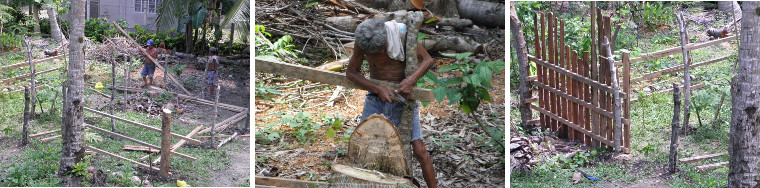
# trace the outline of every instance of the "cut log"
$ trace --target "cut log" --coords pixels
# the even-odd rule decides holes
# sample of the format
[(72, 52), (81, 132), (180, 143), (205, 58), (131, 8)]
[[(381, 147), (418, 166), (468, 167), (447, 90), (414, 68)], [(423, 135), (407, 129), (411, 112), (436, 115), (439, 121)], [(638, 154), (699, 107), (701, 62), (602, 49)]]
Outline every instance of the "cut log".
[(430, 52), (452, 50), (458, 52), (472, 52), (477, 54), (483, 50), (483, 45), (471, 39), (461, 36), (453, 36), (437, 35), (432, 36), (428, 36), (422, 39), (420, 43), (426, 50)]
[(47, 131), (34, 134), (33, 134), (28, 137), (33, 138), (45, 135), (54, 133), (62, 131), (59, 129), (57, 130)]
[(730, 163), (728, 162), (723, 162), (719, 163), (711, 164), (699, 166), (696, 167), (697, 172), (698, 170), (699, 172), (713, 169), (718, 168), (724, 166), (726, 166)]
[(226, 143), (227, 143), (233, 139), (238, 135), (238, 132), (235, 132), (233, 135), (226, 139), (220, 142), (220, 144), (215, 147), (218, 149), (223, 145)]
[(291, 179), (272, 177), (255, 176), (255, 187), (265, 186), (284, 187), (324, 187), (328, 185), (328, 184), (324, 182), (312, 181), (308, 181)]
[(399, 175), (404, 175), (408, 174), (406, 166), (406, 159), (403, 152), (403, 145), (398, 131), (391, 121), (384, 117), (383, 115), (373, 114), (360, 123), (350, 137), (348, 156), (351, 166), (379, 171)]
[(692, 157), (679, 159), (679, 162), (684, 163), (691, 163), (703, 160), (710, 159), (723, 156), (729, 154), (726, 152), (722, 152), (724, 153), (711, 154), (707, 155), (699, 156)]
[(151, 148), (146, 146), (129, 145), (125, 145), (121, 148), (124, 150), (135, 151), (143, 151), (155, 153), (160, 151), (161, 150)]
[(332, 173), (328, 179), (329, 185), (337, 187), (355, 187), (388, 188), (405, 187), (403, 186), (412, 187), (416, 187), (411, 180), (402, 177), (376, 171), (358, 168), (340, 164), (332, 164)]
[(472, 20), (475, 24), (490, 27), (494, 27), (505, 28), (505, 4), (476, 0), (458, 0), (458, 12), (460, 17), (463, 18)]

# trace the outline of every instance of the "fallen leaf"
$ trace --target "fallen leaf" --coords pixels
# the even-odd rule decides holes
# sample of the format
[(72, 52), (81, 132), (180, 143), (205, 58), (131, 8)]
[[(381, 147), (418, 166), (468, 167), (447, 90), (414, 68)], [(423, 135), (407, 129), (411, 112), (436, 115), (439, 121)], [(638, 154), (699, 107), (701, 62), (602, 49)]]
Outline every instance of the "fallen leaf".
[(581, 177), (581, 173), (579, 172), (575, 172), (573, 175), (572, 180), (573, 178), (573, 184), (577, 184), (580, 181)]

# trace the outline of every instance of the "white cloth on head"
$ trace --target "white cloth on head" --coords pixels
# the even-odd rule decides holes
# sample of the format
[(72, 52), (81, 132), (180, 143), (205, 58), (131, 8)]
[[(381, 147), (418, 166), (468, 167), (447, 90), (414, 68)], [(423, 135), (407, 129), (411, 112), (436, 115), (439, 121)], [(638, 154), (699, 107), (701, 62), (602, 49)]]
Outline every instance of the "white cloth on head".
[(406, 35), (406, 25), (402, 23), (398, 23), (394, 20), (384, 22), (387, 33), (387, 53), (389, 57), (395, 60), (401, 61), (405, 61), (405, 56), (404, 45), (403, 40)]

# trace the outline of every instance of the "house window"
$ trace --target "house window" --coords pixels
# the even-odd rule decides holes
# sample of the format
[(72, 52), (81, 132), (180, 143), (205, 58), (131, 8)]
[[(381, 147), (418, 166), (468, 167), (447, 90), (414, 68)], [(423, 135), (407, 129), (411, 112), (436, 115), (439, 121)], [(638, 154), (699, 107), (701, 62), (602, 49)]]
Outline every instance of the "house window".
[(141, 12), (152, 13), (156, 13), (157, 10), (159, 5), (162, 3), (162, 0), (134, 0), (135, 2), (135, 12)]

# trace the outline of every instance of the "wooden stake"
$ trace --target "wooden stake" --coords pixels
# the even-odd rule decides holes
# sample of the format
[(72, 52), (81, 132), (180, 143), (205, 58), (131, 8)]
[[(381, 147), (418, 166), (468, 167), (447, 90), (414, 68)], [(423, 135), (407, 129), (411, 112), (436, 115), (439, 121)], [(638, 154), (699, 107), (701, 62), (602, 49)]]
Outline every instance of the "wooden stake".
[(681, 102), (680, 95), (681, 95), (680, 88), (677, 83), (673, 83), (674, 92), (673, 97), (674, 108), (673, 117), (671, 125), (671, 142), (670, 146), (669, 165), (669, 173), (676, 173), (676, 166), (678, 150), (678, 129), (680, 122), (680, 106)]
[(616, 152), (621, 152), (622, 130), (621, 120), (622, 116), (621, 101), (619, 93), (619, 86), (618, 81), (617, 72), (614, 59), (613, 59), (611, 47), (613, 45), (609, 43), (609, 39), (606, 37), (604, 37), (603, 45), (606, 49), (607, 54), (607, 61), (609, 65), (611, 76), (612, 85), (614, 92), (613, 91), (614, 113), (614, 148)]
[(683, 20), (683, 12), (678, 11), (677, 17), (679, 22), (679, 28), (681, 39), (681, 47), (683, 56), (684, 66), (684, 76), (683, 74), (684, 83), (683, 83), (685, 87), (684, 91), (684, 122), (682, 128), (684, 132), (689, 124), (690, 110), (690, 89), (691, 85), (690, 76), (690, 63), (691, 59), (688, 50), (685, 48), (688, 44), (688, 34), (685, 29), (685, 24)]
[[(115, 90), (113, 89), (109, 89), (111, 90), (110, 105), (110, 111), (111, 115), (114, 115), (114, 108), (115, 108), (114, 104), (115, 94)], [(112, 79), (112, 83), (111, 85), (115, 87), (116, 82), (115, 69), (115, 63), (112, 59), (111, 61), (112, 66), (112, 75), (111, 73)], [(115, 120), (111, 118), (111, 122), (112, 126), (111, 127), (113, 132), (116, 132)]]
[(170, 158), (171, 148), (171, 111), (168, 109), (162, 109), (162, 132), (161, 136), (162, 140), (161, 147), (161, 157), (162, 159), (160, 165), (160, 175), (164, 177), (168, 177), (169, 175)]
[(27, 48), (28, 64), (29, 62), (30, 71), (30, 75), (31, 77), (29, 82), (30, 82), (31, 87), (30, 91), (31, 99), (31, 108), (30, 113), (31, 113), (30, 117), (27, 118), (33, 120), (34, 120), (34, 114), (36, 113), (35, 109), (36, 103), (35, 104), (36, 99), (35, 78), (35, 69), (33, 61), (32, 50), (32, 48), (30, 42), (30, 38), (28, 35), (25, 39), (25, 43)]
[[(184, 140), (180, 140), (180, 141), (173, 145), (172, 144), (171, 151), (174, 151), (183, 145), (188, 141)], [(187, 137), (192, 137), (196, 135), (200, 129), (204, 126), (198, 126), (188, 134)], [(158, 158), (151, 163), (155, 164), (158, 163), (160, 161), (161, 157)], [(150, 156), (148, 156), (143, 157), (146, 158)]]
[(215, 98), (214, 113), (214, 117), (213, 122), (211, 126), (211, 136), (210, 141), (212, 146), (214, 144), (215, 140), (214, 135), (215, 137), (215, 125), (218, 119), (218, 107), (219, 93), (220, 87), (217, 83), (217, 87), (215, 93)]
[[(630, 64), (630, 52), (622, 52), (623, 74), (623, 78), (624, 92), (629, 95), (625, 97), (624, 104), (622, 108), (624, 112), (623, 118), (630, 119), (630, 103), (631, 97), (630, 96), (631, 91)], [(624, 128), (623, 130), (624, 134), (623, 138), (624, 144), (623, 142), (624, 147), (630, 148), (630, 124), (623, 124)]]
[(21, 147), (28, 145), (28, 138), (29, 137), (28, 132), (28, 126), (29, 117), (30, 113), (29, 112), (30, 92), (28, 87), (24, 85), (25, 95), (25, 103), (23, 115), (23, 120), (22, 137)]

